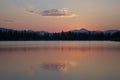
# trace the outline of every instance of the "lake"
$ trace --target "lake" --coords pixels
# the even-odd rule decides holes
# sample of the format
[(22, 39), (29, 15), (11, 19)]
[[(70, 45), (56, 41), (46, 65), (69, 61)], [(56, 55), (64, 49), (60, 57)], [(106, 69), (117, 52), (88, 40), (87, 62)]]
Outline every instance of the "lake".
[(120, 42), (102, 41), (5, 41), (1, 41), (0, 44), (0, 80), (120, 80)]

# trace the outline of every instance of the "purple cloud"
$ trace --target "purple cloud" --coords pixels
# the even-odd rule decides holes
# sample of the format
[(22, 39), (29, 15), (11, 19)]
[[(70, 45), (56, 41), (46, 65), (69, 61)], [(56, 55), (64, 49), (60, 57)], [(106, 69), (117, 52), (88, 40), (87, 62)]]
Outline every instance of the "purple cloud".
[(42, 16), (68, 16), (71, 15), (66, 12), (67, 11), (55, 9), (50, 9), (52, 10), (46, 10), (42, 12), (41, 13)]
[(37, 14), (43, 16), (47, 16), (60, 17), (73, 17), (77, 15), (75, 14), (69, 13), (67, 9), (63, 8), (65, 9), (55, 9), (45, 10), (41, 12), (32, 10), (27, 10), (27, 12)]

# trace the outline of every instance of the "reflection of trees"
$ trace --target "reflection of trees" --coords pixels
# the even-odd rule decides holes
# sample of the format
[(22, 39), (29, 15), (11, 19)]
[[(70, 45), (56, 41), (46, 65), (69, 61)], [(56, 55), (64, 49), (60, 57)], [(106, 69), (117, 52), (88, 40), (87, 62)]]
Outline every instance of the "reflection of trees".
[(102, 50), (109, 50), (107, 49), (111, 50), (115, 50), (113, 51), (120, 50), (120, 47), (118, 46), (101, 46), (93, 45), (87, 46), (89, 45), (85, 46), (80, 46), (82, 45), (77, 46), (67, 45), (69, 46), (64, 45), (60, 45), (50, 46), (35, 46), (29, 45), (31, 46), (19, 46), (21, 47), (17, 46), (13, 46), (15, 47), (9, 46), (11, 47), (6, 46), (2, 47), (1, 45), (0, 50), (0, 52), (23, 52), (38, 51), (45, 51), (50, 50), (57, 51), (61, 50), (59, 51), (65, 51), (63, 50), (68, 51), (66, 50), (71, 51), (78, 51), (76, 50), (80, 51), (78, 50), (82, 51), (95, 50), (97, 51)]
[(19, 52), (20, 50), (20, 52), (33, 51), (39, 50), (39, 47), (23, 47), (25, 46), (21, 47), (9, 47), (5, 46), (7, 47), (0, 47), (0, 52)]

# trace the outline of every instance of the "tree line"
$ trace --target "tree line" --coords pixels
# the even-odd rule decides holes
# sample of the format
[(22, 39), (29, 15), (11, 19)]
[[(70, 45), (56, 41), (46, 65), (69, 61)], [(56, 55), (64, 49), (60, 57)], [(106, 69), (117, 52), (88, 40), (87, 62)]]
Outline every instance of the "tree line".
[(20, 31), (9, 29), (4, 29), (6, 30), (0, 29), (0, 41), (34, 41), (47, 40), (45, 41), (50, 40), (60, 40), (64, 41), (66, 40), (70, 41), (68, 40), (75, 41), (73, 40), (84, 41), (89, 41), (87, 40), (91, 41), (95, 40), (100, 41), (120, 41), (120, 31), (119, 31), (112, 33), (106, 33), (102, 32), (94, 33), (90, 31), (87, 33), (78, 33), (67, 31), (69, 32), (63, 32), (63, 31), (59, 33), (45, 33), (41, 35), (40, 33), (33, 31), (28, 31), (26, 30)]

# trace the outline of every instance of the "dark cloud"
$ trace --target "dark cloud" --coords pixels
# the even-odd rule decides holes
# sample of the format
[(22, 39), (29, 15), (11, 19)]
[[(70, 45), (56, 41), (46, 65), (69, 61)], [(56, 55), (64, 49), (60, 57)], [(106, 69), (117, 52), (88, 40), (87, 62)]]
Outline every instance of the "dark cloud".
[(52, 10), (46, 10), (42, 12), (41, 13), (42, 16), (69, 16), (71, 14), (69, 14), (64, 10), (50, 9)]
[(32, 10), (26, 10), (31, 13), (36, 13)]
[(27, 12), (37, 14), (43, 16), (47, 16), (60, 17), (73, 17), (77, 15), (75, 14), (69, 13), (67, 9), (63, 8), (64, 9), (55, 9), (45, 10), (41, 12), (39, 11), (31, 10), (27, 10)]

